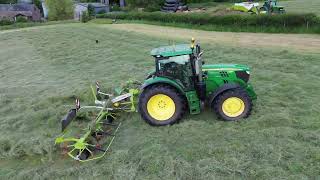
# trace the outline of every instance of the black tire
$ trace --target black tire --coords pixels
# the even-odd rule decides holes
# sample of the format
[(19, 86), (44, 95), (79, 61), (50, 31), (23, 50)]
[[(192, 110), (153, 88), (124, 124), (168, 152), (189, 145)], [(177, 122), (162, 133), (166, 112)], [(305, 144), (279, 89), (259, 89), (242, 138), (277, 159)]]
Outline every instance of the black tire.
[(179, 5), (177, 4), (170, 4), (166, 3), (165, 2), (164, 7), (177, 7)]
[(172, 7), (185, 6), (185, 4), (184, 3), (170, 4), (166, 3), (165, 2), (164, 7)]
[(107, 123), (111, 123), (116, 119), (112, 116), (108, 116), (106, 117)]
[(165, 6), (161, 8), (164, 10), (171, 11), (175, 11), (173, 12), (177, 11), (177, 7), (167, 7)]
[(176, 4), (180, 3), (180, 0), (166, 0), (165, 2), (169, 4)]
[[(178, 122), (183, 116), (185, 112), (186, 106), (186, 101), (184, 97), (174, 88), (170, 86), (166, 85), (155, 85), (146, 89), (140, 94), (139, 101), (139, 112), (141, 116), (145, 121), (151, 125), (156, 126), (172, 125), (173, 124)], [(175, 105), (175, 111), (174, 113), (169, 119), (165, 120), (158, 120), (152, 117), (149, 113), (147, 107), (148, 102), (150, 98), (158, 94), (163, 94), (169, 96), (173, 101)]]
[(166, 13), (175, 13), (175, 11), (168, 10), (161, 8), (160, 11)]
[(82, 160), (87, 160), (90, 156), (91, 155), (89, 151), (87, 150), (83, 150), (81, 154), (79, 155), (79, 159)]
[[(219, 118), (220, 118), (227, 121), (235, 121), (239, 120), (243, 118), (247, 118), (250, 114), (252, 109), (252, 101), (245, 90), (241, 88), (237, 88), (229, 90), (228, 90), (222, 93), (215, 98), (211, 105), (211, 107)], [(231, 117), (225, 114), (223, 110), (222, 106), (226, 99), (233, 97), (235, 97), (240, 99), (242, 100), (244, 104), (244, 108), (243, 112), (239, 115), (235, 117)]]

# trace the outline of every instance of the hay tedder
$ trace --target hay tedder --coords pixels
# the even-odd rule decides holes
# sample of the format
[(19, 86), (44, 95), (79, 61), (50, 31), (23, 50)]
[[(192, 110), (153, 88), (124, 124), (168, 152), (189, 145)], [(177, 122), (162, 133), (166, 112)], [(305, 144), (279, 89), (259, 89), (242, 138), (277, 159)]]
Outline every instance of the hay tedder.
[(279, 6), (277, 0), (265, 0), (264, 4), (260, 8), (260, 4), (251, 1), (247, 2), (235, 3), (232, 7), (231, 9), (235, 11), (246, 12), (244, 13), (255, 14), (284, 14), (285, 12), (285, 10), (283, 6)]
[[(96, 88), (91, 87), (94, 100), (94, 105), (90, 106), (80, 106), (80, 102), (77, 98), (75, 108), (71, 109), (68, 113), (62, 120), (62, 134), (56, 138), (55, 143), (60, 144), (67, 154), (74, 159), (82, 162), (97, 159), (104, 156), (112, 143), (121, 124), (119, 117), (122, 112), (139, 112), (142, 118), (151, 125), (156, 126), (170, 125), (178, 122), (187, 112), (192, 115), (200, 114), (206, 106), (210, 108), (217, 116), (217, 117), (227, 121), (236, 121), (249, 116), (253, 106), (252, 102), (257, 97), (252, 87), (249, 82), (250, 74), (250, 69), (247, 65), (231, 64), (219, 64), (203, 65), (202, 56), (202, 52), (199, 44), (195, 44), (195, 40), (193, 39), (191, 45), (187, 44), (160, 47), (152, 50), (150, 54), (154, 57), (155, 63), (155, 69), (149, 73), (143, 83), (136, 81), (130, 81), (125, 85), (115, 90), (115, 93), (110, 94), (102, 92), (99, 83), (96, 83)], [(83, 122), (86, 126), (83, 131), (74, 133), (74, 128), (70, 127), (75, 120), (78, 120), (78, 124)], [(84, 119), (91, 119), (88, 124)]]
[[(79, 98), (75, 100), (75, 108), (69, 110), (67, 114), (61, 121), (62, 134), (57, 137), (54, 144), (59, 144), (70, 157), (81, 162), (98, 159), (104, 156), (113, 142), (116, 134), (121, 125), (121, 122), (116, 120), (119, 118), (121, 112), (136, 112), (135, 104), (136, 106), (139, 91), (138, 87), (142, 84), (137, 81), (129, 81), (122, 87), (116, 89), (114, 94), (108, 94), (101, 91), (100, 84), (96, 81), (96, 90), (91, 86), (92, 93), (94, 98), (94, 105), (90, 106), (81, 106)], [(80, 132), (78, 131), (72, 134), (72, 130), (68, 127), (71, 122), (77, 118), (81, 120), (86, 118), (90, 120), (89, 124)]]

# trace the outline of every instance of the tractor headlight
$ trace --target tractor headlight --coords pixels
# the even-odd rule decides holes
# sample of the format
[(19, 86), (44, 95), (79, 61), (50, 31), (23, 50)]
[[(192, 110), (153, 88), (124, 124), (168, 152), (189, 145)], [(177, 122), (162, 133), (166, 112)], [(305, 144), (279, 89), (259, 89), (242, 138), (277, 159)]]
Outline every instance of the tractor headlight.
[(237, 77), (238, 78), (242, 80), (247, 83), (249, 80), (250, 75), (250, 71), (237, 71), (235, 72)]

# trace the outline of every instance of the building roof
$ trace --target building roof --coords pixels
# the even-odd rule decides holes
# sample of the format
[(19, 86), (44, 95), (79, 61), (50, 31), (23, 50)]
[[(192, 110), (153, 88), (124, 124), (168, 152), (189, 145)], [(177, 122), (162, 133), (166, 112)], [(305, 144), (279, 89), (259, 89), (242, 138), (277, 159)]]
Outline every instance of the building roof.
[(20, 4), (0, 4), (0, 12), (3, 11), (35, 11), (33, 10), (37, 7), (33, 4), (30, 4), (22, 3)]
[(20, 15), (30, 17), (32, 17), (32, 12), (28, 11), (0, 11), (0, 19), (8, 17), (13, 18)]
[(167, 57), (183, 55), (192, 54), (192, 50), (190, 46), (190, 44), (180, 44), (178, 45), (166, 46), (157, 48), (152, 50), (151, 53), (152, 56), (158, 56)]

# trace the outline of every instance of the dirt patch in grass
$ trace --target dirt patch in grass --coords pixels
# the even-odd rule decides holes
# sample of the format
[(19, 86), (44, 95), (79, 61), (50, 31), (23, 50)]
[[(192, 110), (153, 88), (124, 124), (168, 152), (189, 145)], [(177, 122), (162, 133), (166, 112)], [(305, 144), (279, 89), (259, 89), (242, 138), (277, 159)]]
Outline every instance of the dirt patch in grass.
[(250, 33), (217, 32), (211, 32), (199, 30), (194, 30), (178, 28), (151, 25), (139, 24), (113, 24), (111, 25), (102, 25), (105, 27), (116, 30), (120, 30), (132, 32), (136, 32), (148, 35), (153, 36), (171, 39), (173, 38), (184, 39), (184, 40), (193, 37), (201, 42), (208, 43), (221, 43), (230, 45), (238, 47), (258, 47), (279, 48), (284, 50), (304, 52), (319, 52), (320, 48), (320, 35), (293, 34), (284, 34)]

